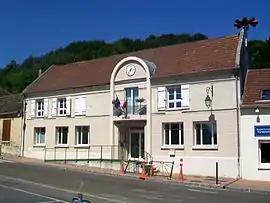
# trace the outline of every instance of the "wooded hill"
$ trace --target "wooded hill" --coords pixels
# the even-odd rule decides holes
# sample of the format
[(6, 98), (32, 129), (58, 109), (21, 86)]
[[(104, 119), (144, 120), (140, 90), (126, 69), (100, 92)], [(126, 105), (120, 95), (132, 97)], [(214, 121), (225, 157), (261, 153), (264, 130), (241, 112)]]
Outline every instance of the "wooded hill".
[[(12, 93), (19, 93), (37, 77), (38, 71), (40, 69), (45, 70), (53, 64), (66, 64), (83, 60), (87, 60), (119, 54), (146, 49), (159, 47), (163, 46), (195, 41), (206, 39), (208, 38), (206, 35), (198, 33), (193, 35), (187, 34), (166, 34), (159, 36), (152, 35), (145, 39), (145, 40), (124, 38), (112, 43), (107, 43), (104, 41), (99, 40), (91, 41), (82, 41), (74, 42), (65, 47), (50, 52), (42, 56), (36, 57), (31, 56), (26, 59), (20, 64), (13, 60), (0, 70), (0, 86)], [(254, 40), (249, 42), (253, 65), (253, 68), (270, 68), (270, 38), (266, 40)]]

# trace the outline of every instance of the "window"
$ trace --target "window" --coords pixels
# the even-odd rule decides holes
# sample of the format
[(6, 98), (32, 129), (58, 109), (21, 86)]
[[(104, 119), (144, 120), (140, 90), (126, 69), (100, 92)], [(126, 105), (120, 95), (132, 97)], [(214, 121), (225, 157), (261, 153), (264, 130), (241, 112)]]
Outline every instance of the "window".
[(88, 126), (76, 126), (76, 144), (79, 145), (86, 145), (90, 143), (89, 139), (90, 135), (89, 137), (90, 133), (89, 131), (90, 127)]
[(261, 167), (265, 167), (270, 168), (270, 141), (262, 140), (260, 140), (259, 143), (259, 163)]
[(36, 110), (37, 108), (36, 115), (38, 117), (43, 117), (44, 115), (44, 101), (42, 100), (37, 100), (36, 103)]
[(59, 145), (67, 145), (68, 143), (68, 127), (56, 127), (56, 144)]
[(5, 120), (3, 121), (2, 130), (2, 142), (10, 142), (11, 125), (11, 120)]
[(34, 141), (35, 145), (41, 145), (45, 144), (45, 127), (37, 127), (35, 128), (34, 129)]
[(168, 108), (170, 109), (181, 108), (181, 100), (182, 102), (181, 95), (181, 87), (179, 86), (175, 87), (169, 87), (167, 90), (167, 94)]
[(164, 146), (179, 145), (177, 146), (185, 144), (184, 143), (184, 138), (183, 123), (165, 123), (164, 126), (164, 134), (163, 132), (164, 138), (163, 144)]
[(66, 115), (67, 113), (67, 105), (66, 98), (60, 98), (58, 101), (58, 114), (61, 115)]
[(200, 123), (195, 123), (194, 127), (195, 129), (195, 145), (217, 145), (217, 133), (216, 122), (204, 122)]
[(270, 90), (262, 90), (261, 97), (262, 100), (270, 100)]
[(134, 87), (136, 88), (127, 88), (125, 89), (126, 93), (126, 99), (127, 105), (126, 110), (128, 115), (132, 114), (135, 115), (133, 114), (138, 114), (139, 112), (139, 106), (136, 101), (138, 99), (139, 95), (139, 91), (138, 87)]

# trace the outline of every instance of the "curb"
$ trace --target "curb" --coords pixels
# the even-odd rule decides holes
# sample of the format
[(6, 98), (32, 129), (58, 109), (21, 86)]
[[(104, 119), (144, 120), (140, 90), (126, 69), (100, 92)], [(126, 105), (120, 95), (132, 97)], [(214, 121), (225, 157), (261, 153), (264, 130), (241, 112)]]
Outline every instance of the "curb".
[(225, 189), (223, 190), (238, 192), (243, 192), (256, 194), (269, 195), (270, 195), (270, 190), (264, 190), (249, 188), (237, 188), (232, 186), (228, 186), (222, 189)]

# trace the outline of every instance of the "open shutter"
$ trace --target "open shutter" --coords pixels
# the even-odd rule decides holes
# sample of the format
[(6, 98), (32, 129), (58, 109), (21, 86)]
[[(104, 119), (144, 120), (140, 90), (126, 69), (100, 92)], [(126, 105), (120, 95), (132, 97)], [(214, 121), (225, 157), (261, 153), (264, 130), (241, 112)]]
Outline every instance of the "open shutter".
[(43, 102), (44, 100), (44, 117), (48, 117), (48, 99), (44, 99)]
[(182, 85), (181, 88), (181, 92), (182, 100), (181, 104), (182, 102), (182, 107), (189, 107), (190, 96), (189, 91), (189, 85)]
[(157, 106), (158, 110), (165, 110), (166, 108), (166, 88), (164, 87), (158, 87), (157, 90)]
[(81, 113), (81, 97), (80, 96), (76, 96), (75, 99), (75, 115), (80, 115)]
[(75, 115), (85, 115), (86, 111), (86, 96), (79, 96), (75, 97)]
[(53, 98), (52, 101), (52, 116), (56, 116), (57, 114), (57, 98)]
[(81, 99), (81, 111), (82, 115), (85, 115), (86, 113), (86, 96), (82, 96)]
[(66, 97), (66, 108), (67, 106), (66, 111), (66, 115), (70, 115), (71, 109), (71, 98), (70, 97)]
[(2, 134), (2, 141), (5, 142), (10, 142), (11, 125), (11, 120), (5, 120), (3, 121)]
[(30, 105), (31, 110), (30, 113), (31, 113), (31, 117), (35, 117), (36, 115), (36, 101), (35, 100), (31, 100), (30, 103), (31, 107)]

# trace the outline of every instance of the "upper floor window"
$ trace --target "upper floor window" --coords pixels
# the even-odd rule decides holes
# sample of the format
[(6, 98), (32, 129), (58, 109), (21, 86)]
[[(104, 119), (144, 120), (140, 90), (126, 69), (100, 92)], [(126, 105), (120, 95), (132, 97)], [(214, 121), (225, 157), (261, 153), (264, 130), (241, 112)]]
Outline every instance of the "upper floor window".
[(261, 95), (261, 99), (264, 100), (270, 100), (270, 90), (262, 90)]
[(157, 90), (157, 109), (160, 110), (164, 110), (169, 109), (167, 110), (180, 109), (189, 108), (190, 104), (188, 103), (190, 102), (189, 85), (175, 85), (177, 86), (162, 87), (158, 87)]
[(44, 100), (36, 100), (36, 110), (37, 108), (36, 113), (37, 117), (43, 117), (44, 115)]
[(167, 88), (167, 97), (168, 107), (169, 109), (180, 108), (181, 106), (182, 97), (181, 96), (181, 87), (179, 86), (175, 87), (171, 87)]
[(58, 99), (58, 114), (61, 115), (66, 115), (67, 113), (67, 103), (66, 98), (62, 98)]
[(137, 100), (139, 97), (139, 88), (137, 87), (133, 87), (135, 88), (127, 88), (125, 89), (126, 97), (126, 105), (127, 103), (126, 108), (127, 114), (138, 114), (139, 112), (139, 103), (138, 105)]
[(30, 109), (31, 107), (30, 111), (31, 117), (47, 117), (48, 115), (48, 99), (38, 99), (36, 100), (32, 100), (28, 103), (30, 103)]

